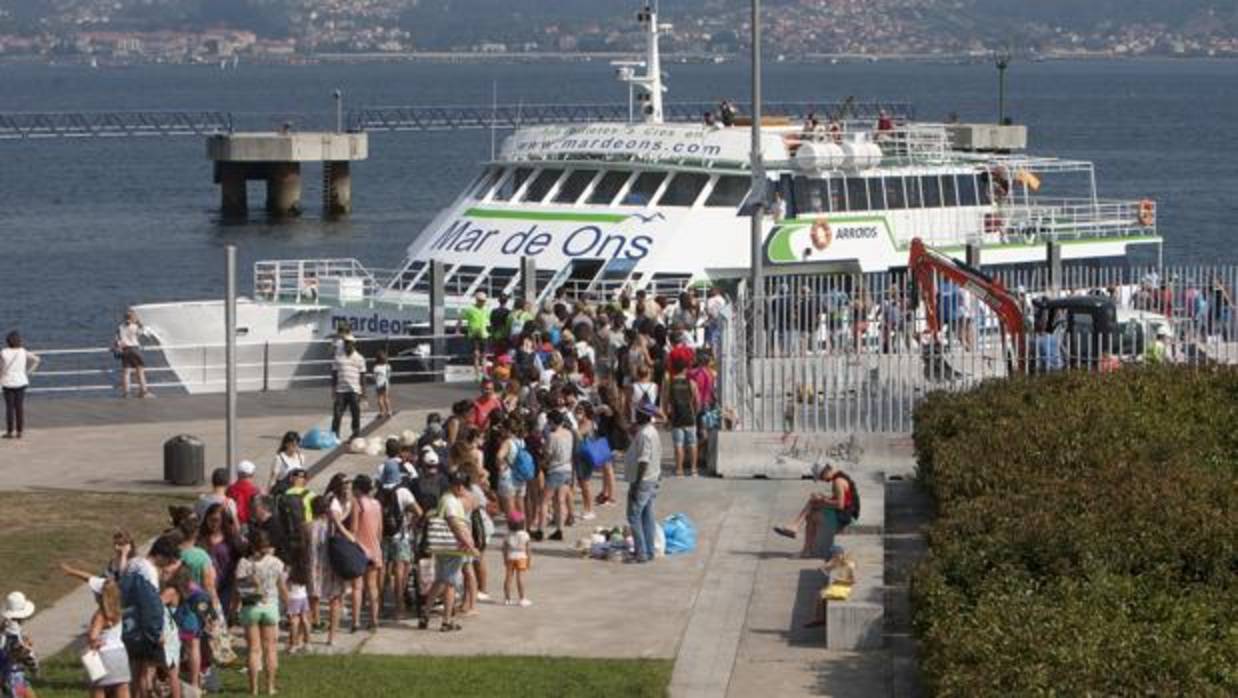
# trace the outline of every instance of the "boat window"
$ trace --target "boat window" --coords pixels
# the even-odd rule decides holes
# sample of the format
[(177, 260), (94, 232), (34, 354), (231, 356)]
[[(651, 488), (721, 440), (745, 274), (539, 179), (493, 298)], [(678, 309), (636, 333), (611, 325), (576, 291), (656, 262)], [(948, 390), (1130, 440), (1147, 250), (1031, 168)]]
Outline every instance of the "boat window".
[(914, 176), (903, 178), (906, 190), (907, 209), (918, 209), (923, 207), (921, 194), (920, 179)]
[(453, 271), (446, 280), (445, 284), (447, 293), (457, 295), (464, 294), (477, 280), (485, 267), (470, 265), (458, 265)]
[(555, 203), (573, 204), (578, 200), (585, 189), (597, 174), (597, 170), (573, 170), (566, 179), (554, 199)]
[(936, 208), (941, 206), (940, 178), (936, 176), (921, 176), (920, 180), (922, 191), (923, 206), (926, 208)]
[(907, 200), (904, 192), (903, 177), (884, 177), (886, 196), (887, 208), (894, 210), (904, 209), (907, 208)]
[(975, 177), (971, 174), (958, 175), (958, 197), (960, 206), (976, 206), (978, 202)]
[(492, 199), (495, 201), (509, 201), (520, 188), (531, 173), (531, 168), (515, 168), (500, 184), (494, 193)]
[(624, 199), (622, 204), (632, 206), (643, 206), (648, 205), (667, 176), (666, 172), (643, 172), (638, 175)]
[(868, 199), (868, 194), (864, 178), (848, 177), (845, 182), (847, 197), (847, 204), (844, 210), (851, 211), (864, 211), (869, 210)]
[(956, 181), (954, 175), (945, 175), (941, 177), (942, 187), (942, 194), (943, 206), (948, 207), (958, 206), (956, 194)]
[(533, 203), (537, 203), (542, 201), (550, 191), (563, 173), (563, 169), (543, 169), (529, 186), (523, 198), (523, 202)]
[(608, 171), (602, 177), (594, 188), (586, 203), (600, 205), (610, 205), (629, 178), (632, 173), (625, 171)]
[(869, 196), (869, 210), (880, 210), (887, 208), (884, 202), (882, 179), (881, 177), (874, 177), (866, 179)]
[(709, 178), (708, 174), (685, 172), (681, 172), (673, 176), (659, 201), (659, 205), (689, 207), (693, 205), (696, 201)]
[(709, 207), (736, 207), (745, 199), (750, 188), (750, 178), (739, 176), (719, 176), (710, 194), (706, 200), (705, 205)]
[(829, 212), (829, 190), (828, 179), (812, 179), (805, 177), (795, 177), (793, 185), (794, 198), (798, 211), (806, 213)]
[(978, 204), (984, 206), (990, 205), (992, 201), (990, 186), (990, 175), (986, 172), (981, 172), (976, 176), (977, 182), (977, 194)]
[(475, 186), (470, 194), (471, 198), (479, 200), (484, 199), (504, 173), (503, 169), (499, 167), (490, 167), (480, 176)]

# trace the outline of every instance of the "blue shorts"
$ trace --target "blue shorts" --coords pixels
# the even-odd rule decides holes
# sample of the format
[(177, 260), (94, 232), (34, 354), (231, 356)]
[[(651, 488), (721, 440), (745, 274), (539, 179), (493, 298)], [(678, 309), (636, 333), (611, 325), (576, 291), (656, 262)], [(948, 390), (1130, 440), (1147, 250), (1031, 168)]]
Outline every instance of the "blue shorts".
[(552, 490), (560, 487), (567, 486), (571, 483), (572, 475), (572, 467), (564, 467), (548, 471), (546, 477), (546, 488)]
[(435, 580), (459, 587), (463, 585), (463, 567), (468, 558), (464, 555), (452, 554), (434, 556), (435, 566)]
[(497, 484), (497, 492), (500, 497), (513, 497), (524, 496), (527, 490), (526, 483), (516, 481), (511, 469), (509, 468), (500, 473)]
[(697, 446), (697, 435), (696, 426), (691, 427), (674, 427), (671, 432), (672, 438), (672, 442), (675, 447)]

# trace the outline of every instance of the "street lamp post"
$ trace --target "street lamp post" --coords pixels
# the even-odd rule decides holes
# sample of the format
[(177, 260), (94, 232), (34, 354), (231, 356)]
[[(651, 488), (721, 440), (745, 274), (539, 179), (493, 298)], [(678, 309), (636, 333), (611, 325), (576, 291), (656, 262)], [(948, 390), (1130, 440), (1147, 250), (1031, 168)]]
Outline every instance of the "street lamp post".
[(751, 192), (750, 196), (751, 236), (751, 280), (749, 293), (753, 304), (753, 326), (754, 348), (758, 354), (762, 352), (763, 321), (761, 303), (763, 284), (763, 220), (765, 204), (765, 180), (761, 136), (762, 99), (761, 69), (760, 0), (751, 0), (751, 42), (752, 60), (751, 89), (752, 114), (751, 137)]
[(1004, 124), (1006, 119), (1005, 99), (1006, 87), (1006, 72), (1009, 67), (1013, 57), (1010, 48), (1006, 48), (995, 52), (994, 57), (995, 64), (999, 73), (998, 116), (998, 124)]

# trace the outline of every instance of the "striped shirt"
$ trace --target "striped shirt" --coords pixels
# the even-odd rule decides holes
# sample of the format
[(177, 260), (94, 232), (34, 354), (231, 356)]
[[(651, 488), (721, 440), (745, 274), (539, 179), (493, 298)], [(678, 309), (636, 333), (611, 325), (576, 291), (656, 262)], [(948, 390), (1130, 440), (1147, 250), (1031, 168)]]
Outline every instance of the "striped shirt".
[(366, 369), (365, 359), (360, 353), (354, 351), (351, 355), (343, 356), (337, 356), (334, 361), (334, 368), (337, 380), (336, 387), (336, 393), (362, 393), (362, 377)]

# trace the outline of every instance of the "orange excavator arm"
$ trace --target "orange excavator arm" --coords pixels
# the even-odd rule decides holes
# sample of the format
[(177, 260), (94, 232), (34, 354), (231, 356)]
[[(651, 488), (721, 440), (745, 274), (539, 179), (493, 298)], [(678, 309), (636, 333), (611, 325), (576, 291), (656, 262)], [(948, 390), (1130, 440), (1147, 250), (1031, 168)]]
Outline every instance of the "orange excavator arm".
[(908, 267), (916, 283), (926, 314), (928, 329), (935, 343), (939, 341), (940, 323), (937, 302), (936, 276), (943, 277), (971, 293), (993, 311), (997, 316), (1003, 331), (1003, 340), (1008, 337), (1014, 345), (1015, 354), (1022, 360), (1026, 349), (1025, 335), (1026, 331), (1024, 316), (1020, 302), (1007, 291), (999, 280), (991, 278), (974, 268), (927, 247), (920, 238), (914, 238), (911, 243)]

